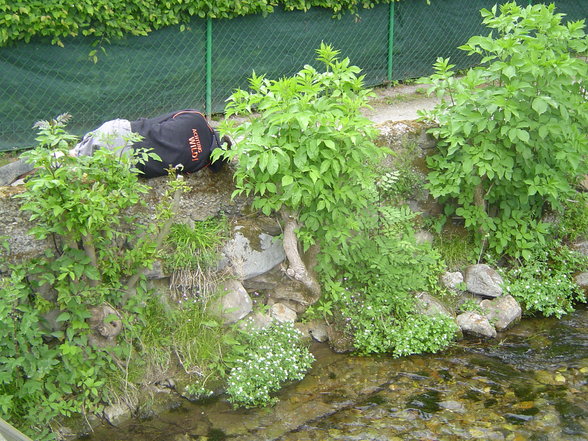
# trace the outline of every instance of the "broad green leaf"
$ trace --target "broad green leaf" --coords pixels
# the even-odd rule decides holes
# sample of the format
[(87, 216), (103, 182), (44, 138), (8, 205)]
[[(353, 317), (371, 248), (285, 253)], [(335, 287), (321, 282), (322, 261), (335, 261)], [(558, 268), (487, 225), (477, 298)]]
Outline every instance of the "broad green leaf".
[(471, 157), (465, 157), (463, 160), (462, 164), (464, 172), (467, 174), (471, 173), (471, 172), (473, 169), (473, 161)]
[(516, 69), (514, 66), (510, 65), (503, 69), (503, 74), (509, 78), (510, 79), (511, 79), (516, 76)]
[(306, 130), (308, 126), (310, 121), (310, 117), (306, 115), (299, 115), (298, 114), (297, 119), (300, 125), (301, 130), (304, 131)]
[(305, 149), (300, 149), (294, 157), (294, 163), (296, 167), (300, 169), (304, 167), (307, 163), (307, 155)]
[(61, 312), (56, 319), (56, 322), (64, 322), (70, 319), (71, 315), (69, 312), (65, 311), (63, 312)]
[(520, 129), (517, 129), (517, 138), (524, 142), (528, 142), (530, 138), (530, 136), (528, 132), (524, 130)]
[(293, 183), (293, 177), (290, 175), (284, 175), (282, 178), (282, 186), (287, 186)]
[(332, 140), (328, 139), (326, 139), (322, 141), (325, 145), (327, 147), (332, 150), (336, 150), (336, 148), (335, 144)]
[(270, 155), (268, 159), (267, 171), (270, 175), (274, 175), (277, 171), (279, 167), (279, 162), (276, 156), (274, 155)]
[(270, 154), (264, 152), (259, 155), (259, 159), (258, 164), (260, 170), (263, 171), (266, 169), (267, 165), (269, 160)]
[(536, 112), (540, 115), (546, 112), (548, 107), (548, 105), (546, 101), (540, 97), (538, 97), (533, 100), (532, 107)]

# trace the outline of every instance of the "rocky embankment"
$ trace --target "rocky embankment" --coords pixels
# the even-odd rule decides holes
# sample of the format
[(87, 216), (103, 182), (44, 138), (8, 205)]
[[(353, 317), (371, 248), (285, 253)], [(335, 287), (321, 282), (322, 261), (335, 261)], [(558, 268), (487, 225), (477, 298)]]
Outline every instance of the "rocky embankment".
[[(230, 167), (216, 174), (206, 169), (186, 178), (190, 191), (184, 195), (176, 213), (176, 222), (193, 223), (221, 214), (230, 218), (232, 231), (231, 239), (224, 246), (219, 271), (228, 271), (233, 277), (221, 287), (222, 295), (212, 307), (226, 324), (249, 320), (259, 327), (265, 326), (273, 320), (296, 322), (313, 300), (299, 283), (290, 279), (283, 269), (285, 256), (280, 238), (282, 232), (278, 220), (248, 211), (249, 202), (244, 198), (230, 199), (233, 191), (232, 171)], [(503, 292), (501, 276), (496, 270), (485, 265), (472, 265), (459, 271), (445, 273), (440, 282), (462, 299), (476, 302), (480, 306), (474, 311), (458, 314), (459, 301), (450, 307), (426, 292), (415, 293), (424, 314), (444, 313), (453, 318), (464, 333), (493, 339), (521, 319), (521, 308), (513, 297)], [(20, 201), (13, 196), (25, 190), (18, 181), (13, 185), (0, 187), (0, 236), (6, 236), (10, 249), (9, 261), (16, 262), (40, 254), (45, 248), (53, 246), (50, 240), (38, 242), (26, 233), (32, 225), (19, 209)], [(426, 133), (426, 125), (413, 121), (395, 121), (378, 124), (380, 135), (378, 142), (394, 151), (405, 149), (409, 144), (414, 155), (414, 165), (424, 173), (423, 159), (435, 146), (435, 142)], [(341, 352), (352, 349), (350, 342), (325, 323), (315, 321), (297, 325), (308, 337), (320, 342), (330, 342), (334, 349)], [(165, 192), (166, 178), (157, 178), (147, 181), (151, 187), (143, 212), (146, 219), (154, 216), (153, 208)], [(162, 295), (166, 295), (171, 275), (164, 272), (161, 264), (156, 264), (147, 274), (154, 288)], [(414, 210), (428, 214), (436, 214), (442, 209), (424, 193), (407, 202)], [(119, 409), (107, 408), (104, 416), (116, 425), (124, 413)], [(173, 378), (165, 383), (171, 386), (157, 389), (167, 396), (177, 383)], [(583, 286), (588, 285), (588, 273), (581, 273), (575, 279)], [(576, 247), (585, 254), (588, 250), (588, 242), (579, 242)], [(418, 235), (421, 240), (433, 240), (429, 232), (421, 231)], [(266, 305), (262, 313), (253, 307), (257, 302)], [(384, 161), (383, 167), (392, 167), (391, 156)], [(178, 389), (175, 396), (179, 397), (183, 392)]]

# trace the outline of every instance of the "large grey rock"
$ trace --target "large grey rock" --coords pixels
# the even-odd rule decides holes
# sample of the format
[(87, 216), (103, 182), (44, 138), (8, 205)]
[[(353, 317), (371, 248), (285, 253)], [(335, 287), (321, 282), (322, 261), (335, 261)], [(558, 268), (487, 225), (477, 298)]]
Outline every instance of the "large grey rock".
[(31, 164), (27, 163), (23, 160), (20, 159), (16, 161), (0, 167), (0, 186), (5, 186), (9, 185), (20, 176), (33, 170), (34, 167)]
[(323, 321), (314, 320), (308, 323), (308, 332), (312, 337), (315, 340), (322, 343), (328, 341), (328, 330), (327, 326)]
[(243, 285), (249, 292), (262, 291), (266, 291), (271, 292), (288, 280), (290, 280), (281, 269), (280, 266), (276, 266), (269, 271), (262, 274), (242, 281)]
[(501, 331), (506, 330), (521, 319), (522, 309), (518, 302), (510, 295), (506, 295), (490, 300), (483, 300), (480, 304), (484, 314), (495, 327), (497, 331)]
[(248, 315), (252, 310), (252, 301), (248, 293), (239, 281), (235, 280), (227, 280), (221, 288), (221, 295), (212, 301), (210, 307), (210, 312), (220, 318), (224, 324), (229, 324), (234, 323)]
[(252, 312), (243, 319), (238, 323), (241, 329), (252, 330), (260, 330), (269, 327), (274, 320), (269, 314), (258, 312)]
[(574, 277), (574, 280), (577, 285), (582, 288), (586, 290), (588, 287), (588, 272), (582, 272)]
[(270, 309), (270, 313), (271, 317), (280, 322), (289, 322), (293, 323), (297, 320), (297, 315), (295, 311), (282, 303), (274, 303)]
[(243, 281), (243, 286), (251, 293), (257, 292), (264, 295), (270, 299), (270, 303), (284, 303), (298, 313), (303, 313), (312, 303), (315, 300), (303, 286), (298, 282), (289, 278), (281, 268), (280, 264), (269, 271), (260, 275)]
[(450, 311), (446, 307), (446, 306), (437, 299), (428, 293), (424, 292), (420, 292), (415, 295), (416, 301), (416, 307), (417, 311), (421, 314), (432, 316), (436, 315), (441, 314), (451, 317), (452, 315)]
[(462, 331), (467, 334), (484, 337), (495, 338), (497, 334), (496, 329), (492, 326), (487, 317), (471, 311), (469, 311), (457, 316), (456, 321)]
[(308, 292), (298, 283), (289, 279), (286, 283), (277, 286), (275, 290), (269, 292), (270, 300), (277, 303), (283, 303), (298, 313), (302, 313), (305, 312), (314, 300), (310, 298)]
[(503, 279), (496, 271), (487, 265), (483, 264), (469, 265), (465, 271), (465, 282), (468, 291), (486, 297), (499, 297), (502, 293), (502, 289)]
[(244, 280), (256, 277), (269, 271), (285, 259), (285, 254), (282, 241), (266, 233), (259, 233), (257, 239), (257, 243), (254, 244), (250, 238), (238, 231), (237, 231), (232, 239), (224, 247), (223, 252), (233, 268), (238, 277)]
[(328, 340), (328, 326), (325, 321), (321, 320), (312, 320), (308, 322), (299, 322), (295, 323), (295, 327), (301, 332), (308, 342), (314, 340), (323, 343)]
[(464, 282), (464, 278), (462, 273), (458, 271), (459, 272), (445, 272), (441, 277), (441, 283), (447, 288), (453, 290), (458, 290), (460, 285)]

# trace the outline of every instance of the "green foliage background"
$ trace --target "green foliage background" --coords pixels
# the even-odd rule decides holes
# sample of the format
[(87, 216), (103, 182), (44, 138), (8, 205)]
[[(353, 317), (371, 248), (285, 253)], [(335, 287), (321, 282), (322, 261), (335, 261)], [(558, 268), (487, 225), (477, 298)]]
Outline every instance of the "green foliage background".
[(312, 7), (321, 7), (331, 9), (337, 17), (346, 12), (354, 12), (361, 8), (370, 8), (377, 4), (390, 2), (390, 0), (252, 0), (244, 1), (222, 0), (130, 0), (126, 1), (112, 0), (84, 0), (73, 2), (63, 0), (31, 1), (27, 2), (0, 0), (0, 47), (21, 40), (28, 42), (35, 36), (51, 37), (53, 44), (61, 44), (60, 38), (81, 35), (102, 38), (121, 37), (126, 34), (135, 35), (145, 35), (153, 30), (169, 26), (188, 22), (192, 17), (209, 18), (230, 18), (253, 14), (261, 14), (266, 15), (273, 12), (274, 7), (279, 5), (288, 10), (307, 10)]

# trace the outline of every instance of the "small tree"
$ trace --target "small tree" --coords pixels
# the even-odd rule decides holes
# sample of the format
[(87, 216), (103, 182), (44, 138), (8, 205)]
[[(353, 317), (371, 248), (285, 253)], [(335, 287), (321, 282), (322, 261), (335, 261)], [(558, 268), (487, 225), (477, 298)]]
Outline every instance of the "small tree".
[[(316, 59), (324, 64), (326, 71), (320, 72), (308, 64), (293, 77), (271, 80), (254, 74), (250, 79), (251, 92), (238, 89), (229, 99), (224, 130), (232, 134), (238, 141), (235, 149), (218, 153), (230, 159), (238, 157), (238, 165), (235, 175), (236, 187), (235, 194), (253, 195), (253, 208), (261, 210), (265, 214), (280, 213), (284, 222), (284, 247), (290, 266), (287, 274), (303, 283), (317, 299), (320, 294), (320, 287), (316, 280), (308, 271), (299, 254), (298, 245), (299, 239), (306, 250), (313, 245), (345, 245), (346, 240), (359, 225), (357, 214), (367, 206), (369, 189), (373, 174), (369, 165), (383, 153), (373, 142), (376, 132), (370, 121), (361, 115), (360, 108), (365, 107), (371, 92), (363, 88), (363, 76), (357, 76), (361, 69), (351, 65), (348, 58), (338, 61), (338, 51), (322, 43)], [(234, 115), (247, 115), (250, 119), (236, 127), (227, 119)], [(326, 259), (337, 259), (334, 251)]]
[[(117, 152), (104, 149), (97, 150), (92, 156), (71, 157), (67, 152), (75, 138), (64, 130), (70, 116), (65, 114), (52, 121), (40, 121), (34, 126), (39, 129), (38, 148), (25, 153), (25, 158), (37, 167), (37, 172), (26, 184), (27, 191), (17, 196), (23, 199), (22, 209), (30, 214), (30, 219), (34, 224), (29, 233), (39, 240), (52, 235), (59, 253), (61, 257), (71, 253), (74, 264), (67, 277), (86, 281), (92, 288), (108, 286), (119, 289), (117, 285), (121, 279), (126, 279), (125, 289), (130, 292), (135, 286), (142, 271), (154, 261), (156, 249), (160, 247), (169, 229), (174, 208), (185, 185), (181, 179), (172, 179), (168, 193), (156, 210), (157, 222), (150, 223), (140, 222), (140, 215), (127, 212), (130, 207), (147, 204), (142, 198), (150, 187), (139, 182), (137, 164), (157, 155), (140, 150), (131, 155), (121, 155)], [(133, 134), (128, 141), (136, 141), (137, 135)], [(112, 298), (108, 300), (119, 303), (121, 299)], [(121, 244), (132, 244), (132, 249)]]
[(146, 152), (121, 157), (114, 151), (99, 150), (92, 156), (76, 158), (66, 154), (75, 138), (64, 130), (68, 115), (61, 115), (56, 120), (39, 122), (38, 147), (24, 155), (38, 168), (25, 185), (26, 191), (18, 195), (23, 201), (21, 209), (29, 214), (33, 225), (29, 233), (38, 239), (52, 238), (53, 247), (40, 256), (18, 265), (9, 265), (10, 275), (0, 279), (0, 375), (0, 415), (37, 439), (54, 439), (48, 426), (54, 417), (99, 411), (108, 394), (105, 380), (121, 367), (132, 349), (129, 345), (110, 346), (123, 329), (129, 330), (128, 326), (142, 306), (145, 296), (130, 297), (131, 292), (146, 292), (141, 289), (135, 290), (143, 270), (153, 262), (156, 251), (167, 233), (174, 206), (183, 188), (182, 181), (173, 180), (169, 193), (157, 210), (157, 221), (152, 223), (141, 222), (140, 215), (129, 213), (129, 207), (146, 204), (142, 198), (149, 188), (138, 181), (135, 165), (146, 157)]
[(455, 213), (465, 219), (465, 225), (488, 239), (490, 247), (497, 252), (528, 258), (536, 245), (544, 244), (547, 227), (541, 220), (545, 208), (559, 209), (562, 201), (574, 192), (574, 185), (580, 176), (588, 171), (588, 139), (585, 134), (588, 123), (588, 103), (586, 91), (588, 76), (588, 63), (577, 55), (588, 51), (588, 40), (583, 30), (584, 22), (562, 23), (563, 14), (554, 14), (554, 5), (536, 5), (522, 8), (512, 1), (490, 10), (482, 9), (483, 23), (493, 30), (489, 35), (472, 37), (461, 49), (481, 57), (481, 65), (471, 70), (461, 79), (456, 79), (448, 59), (438, 59), (435, 67), (436, 73), (428, 80), (433, 82), (432, 91), (445, 98), (436, 108), (425, 116), (440, 124), (433, 132), (439, 139), (439, 152), (427, 160), (431, 170), (428, 186), (432, 194), (454, 208), (447, 215)]

